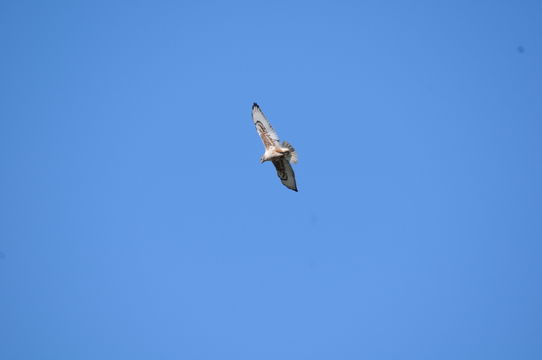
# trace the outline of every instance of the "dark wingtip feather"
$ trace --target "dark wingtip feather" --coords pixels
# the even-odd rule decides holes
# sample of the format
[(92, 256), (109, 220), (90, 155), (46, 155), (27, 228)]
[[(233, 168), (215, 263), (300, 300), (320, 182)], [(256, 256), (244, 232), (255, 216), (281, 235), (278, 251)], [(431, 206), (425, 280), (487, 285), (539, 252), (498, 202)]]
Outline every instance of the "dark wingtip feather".
[(259, 108), (259, 106), (255, 101), (252, 106), (252, 109), (257, 108)]

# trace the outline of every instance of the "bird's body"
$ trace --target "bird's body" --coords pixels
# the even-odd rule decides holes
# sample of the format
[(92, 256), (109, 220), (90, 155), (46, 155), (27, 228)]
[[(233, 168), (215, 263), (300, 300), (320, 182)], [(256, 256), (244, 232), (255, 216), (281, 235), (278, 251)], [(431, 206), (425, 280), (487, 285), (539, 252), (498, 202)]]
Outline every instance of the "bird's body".
[(284, 156), (289, 150), (290, 149), (284, 147), (278, 146), (271, 146), (270, 148), (266, 149), (264, 154), (261, 158), (261, 162), (263, 162), (275, 159)]
[(255, 102), (252, 107), (252, 117), (258, 133), (262, 139), (265, 149), (264, 155), (260, 158), (260, 162), (272, 161), (277, 171), (277, 174), (285, 186), (297, 192), (297, 188), (294, 173), (290, 163), (297, 163), (297, 154), (293, 146), (286, 142), (280, 144), (278, 136), (265, 116), (259, 107)]

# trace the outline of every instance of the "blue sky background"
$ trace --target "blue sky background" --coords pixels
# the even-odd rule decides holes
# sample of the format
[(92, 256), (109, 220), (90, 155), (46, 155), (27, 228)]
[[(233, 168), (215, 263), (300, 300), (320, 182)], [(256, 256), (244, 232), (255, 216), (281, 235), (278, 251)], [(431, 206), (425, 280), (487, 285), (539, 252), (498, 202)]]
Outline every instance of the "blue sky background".
[[(542, 359), (542, 3), (538, 1), (88, 1), (2, 1), (0, 9), (0, 359)], [(272, 165), (257, 162), (264, 150), (251, 121), (250, 110), (256, 100), (283, 139), (293, 142), (301, 161), (295, 168), (300, 193), (282, 187)]]

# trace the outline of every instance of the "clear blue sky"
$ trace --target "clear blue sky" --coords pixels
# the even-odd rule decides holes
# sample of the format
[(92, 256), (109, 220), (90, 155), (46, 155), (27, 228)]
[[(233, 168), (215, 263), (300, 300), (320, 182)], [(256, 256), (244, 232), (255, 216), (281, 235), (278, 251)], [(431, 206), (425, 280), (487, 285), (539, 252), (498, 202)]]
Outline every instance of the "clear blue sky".
[[(542, 359), (542, 3), (538, 1), (87, 1), (2, 1), (0, 13), (0, 358), (8, 360), (139, 359)], [(295, 167), (299, 194), (282, 186), (271, 164), (257, 162), (264, 149), (251, 121), (251, 104), (258, 101), (283, 140), (288, 140), (298, 149), (300, 161)]]

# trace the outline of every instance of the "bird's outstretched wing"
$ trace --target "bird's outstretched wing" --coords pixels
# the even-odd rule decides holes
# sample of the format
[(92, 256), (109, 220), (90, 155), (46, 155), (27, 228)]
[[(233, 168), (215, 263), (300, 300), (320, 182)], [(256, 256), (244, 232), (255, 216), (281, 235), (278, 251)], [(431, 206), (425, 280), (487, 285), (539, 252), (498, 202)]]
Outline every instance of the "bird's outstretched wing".
[(276, 159), (272, 160), (277, 172), (277, 174), (283, 184), (291, 190), (298, 191), (296, 184), (295, 175), (292, 167), (291, 166), (289, 161), (285, 157), (281, 157)]
[(279, 137), (270, 124), (259, 107), (255, 102), (252, 107), (252, 118), (255, 125), (258, 133), (262, 140), (266, 149), (267, 149), (271, 146), (280, 146), (279, 141)]

